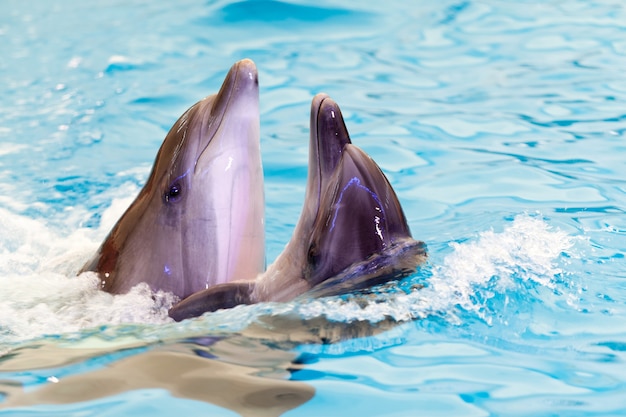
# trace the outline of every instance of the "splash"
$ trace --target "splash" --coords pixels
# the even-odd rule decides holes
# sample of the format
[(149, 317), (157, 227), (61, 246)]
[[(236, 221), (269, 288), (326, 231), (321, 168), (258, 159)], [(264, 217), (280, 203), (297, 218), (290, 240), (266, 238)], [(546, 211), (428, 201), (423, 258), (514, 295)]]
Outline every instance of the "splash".
[(43, 222), (19, 215), (5, 209), (0, 209), (0, 227), (5, 232), (0, 235), (0, 333), (0, 346), (44, 336), (74, 332), (90, 327), (109, 326), (124, 323), (161, 323), (170, 322), (167, 311), (174, 301), (174, 296), (164, 293), (153, 294), (147, 286), (139, 285), (127, 294), (111, 295), (98, 289), (99, 279), (91, 272), (76, 277), (76, 273), (97, 248), (101, 239), (133, 198), (123, 200), (115, 200), (111, 206), (103, 215), (101, 227), (97, 230), (80, 228), (65, 236), (52, 230)]
[[(560, 230), (554, 230), (543, 220), (525, 215), (515, 217), (513, 224), (500, 233), (489, 231), (480, 233), (477, 241), (464, 244), (452, 243), (454, 252), (445, 258), (442, 266), (436, 267), (425, 295), (434, 295), (441, 305), (439, 309), (447, 309), (451, 303), (469, 311), (479, 311), (487, 299), (492, 298), (498, 293), (516, 287), (516, 282), (531, 282), (539, 286), (554, 289), (558, 278), (564, 273), (558, 262), (559, 257), (573, 247), (572, 238)], [(476, 301), (476, 288), (485, 289), (482, 303)], [(437, 307), (437, 303), (431, 303), (431, 307)]]

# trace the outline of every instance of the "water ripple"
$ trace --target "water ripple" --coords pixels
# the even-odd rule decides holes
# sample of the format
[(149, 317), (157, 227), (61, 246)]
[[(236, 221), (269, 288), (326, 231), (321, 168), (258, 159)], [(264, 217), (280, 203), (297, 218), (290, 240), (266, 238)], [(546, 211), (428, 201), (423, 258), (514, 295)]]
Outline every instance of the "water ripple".
[[(397, 0), (339, 5), (335, 2), (237, 1), (124, 2), (120, 0), (86, 5), (67, 0), (36, 4), (8, 0), (0, 17), (0, 90), (0, 284), (2, 291), (0, 334), (3, 352), (0, 365), (47, 357), (35, 344), (63, 345), (61, 356), (91, 347), (103, 348), (108, 366), (127, 362), (114, 354), (129, 344), (184, 351), (186, 355), (249, 366), (250, 373), (289, 375), (316, 387), (315, 397), (289, 415), (331, 415), (340, 407), (355, 415), (412, 414), (418, 411), (430, 415), (624, 414), (623, 386), (626, 300), (626, 250), (624, 132), (626, 11), (620, 2), (608, 0), (558, 2), (449, 0), (417, 3)], [(343, 299), (244, 307), (176, 325), (164, 316), (164, 302), (143, 291), (118, 298), (97, 292), (92, 282), (72, 276), (143, 184), (166, 130), (190, 104), (217, 90), (229, 65), (245, 56), (256, 60), (260, 74), (263, 151), (267, 198), (268, 262), (275, 258), (289, 238), (301, 209), (306, 173), (310, 99), (323, 90), (339, 101), (354, 142), (379, 162), (398, 193), (414, 235), (428, 243), (430, 263), (393, 293), (370, 305)], [(327, 345), (292, 342), (274, 319), (308, 314), (389, 324), (389, 317), (411, 321), (371, 336)], [(199, 411), (192, 402), (174, 398), (163, 390), (141, 389), (76, 405), (22, 409), (23, 413), (94, 413), (104, 407), (130, 415), (140, 409)], [(44, 367), (2, 374), (2, 391), (12, 392), (19, 383), (51, 385)], [(61, 377), (97, 373), (95, 364), (82, 359), (53, 371)], [(281, 366), (267, 364), (293, 351), (309, 355), (309, 361)], [(220, 348), (181, 339), (199, 337), (226, 338)], [(241, 345), (272, 353), (271, 357), (230, 353)], [(206, 413), (230, 415), (228, 410), (206, 406)], [(238, 334), (250, 325), (257, 336)], [(414, 284), (424, 291), (408, 291)]]

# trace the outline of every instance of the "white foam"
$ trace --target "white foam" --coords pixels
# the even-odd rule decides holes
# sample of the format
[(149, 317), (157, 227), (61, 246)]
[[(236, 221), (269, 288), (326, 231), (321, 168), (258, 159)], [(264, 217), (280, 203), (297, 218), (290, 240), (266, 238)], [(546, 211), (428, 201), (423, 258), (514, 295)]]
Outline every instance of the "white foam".
[[(4, 231), (0, 236), (0, 341), (0, 346), (39, 337), (43, 335), (70, 333), (91, 327), (127, 323), (163, 323), (172, 321), (167, 315), (167, 309), (173, 304), (174, 296), (162, 293), (154, 294), (145, 286), (139, 286), (125, 295), (111, 295), (98, 289), (98, 280), (95, 274), (87, 273), (76, 276), (77, 271), (97, 249), (102, 239), (131, 201), (133, 197), (115, 201), (103, 214), (101, 226), (97, 229), (80, 228), (66, 235), (51, 229), (42, 221), (34, 220), (0, 208), (0, 228)], [(70, 217), (79, 219), (81, 213), (70, 213)]]
[(480, 233), (476, 241), (463, 244), (453, 243), (454, 252), (446, 258), (441, 266), (436, 267), (430, 282), (430, 289), (436, 293), (443, 299), (454, 299), (456, 304), (471, 310), (474, 304), (471, 298), (477, 285), (484, 285), (493, 280), (495, 290), (502, 290), (512, 286), (514, 280), (531, 281), (548, 288), (554, 288), (556, 277), (563, 273), (557, 262), (558, 257), (573, 246), (572, 238), (560, 230), (554, 230), (543, 220), (525, 215), (515, 217), (513, 224), (500, 233), (489, 231)]

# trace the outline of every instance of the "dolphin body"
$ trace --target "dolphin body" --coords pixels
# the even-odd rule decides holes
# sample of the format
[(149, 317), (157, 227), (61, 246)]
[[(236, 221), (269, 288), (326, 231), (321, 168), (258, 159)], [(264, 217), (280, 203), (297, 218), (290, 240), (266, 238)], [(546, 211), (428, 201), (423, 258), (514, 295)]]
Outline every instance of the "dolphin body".
[(124, 293), (140, 282), (145, 282), (155, 291), (169, 291), (181, 298), (216, 285), (239, 279), (254, 278), (265, 269), (264, 236), (264, 197), (260, 145), (258, 73), (254, 63), (246, 59), (233, 64), (219, 92), (196, 103), (181, 116), (168, 133), (158, 153), (148, 181), (132, 204), (122, 216), (91, 260), (86, 263), (80, 272), (95, 271), (100, 276), (102, 289), (112, 293)]
[(323, 296), (339, 294), (376, 285), (411, 274), (427, 257), (425, 244), (412, 238), (403, 210), (391, 185), (375, 162), (351, 142), (339, 106), (326, 94), (318, 94), (312, 101), (308, 178), (303, 209), (291, 239), (273, 264), (254, 280), (243, 280), (217, 285), (192, 295), (171, 308), (168, 315), (178, 321), (222, 308), (229, 308), (236, 305), (270, 301), (289, 301), (303, 294), (310, 296)]

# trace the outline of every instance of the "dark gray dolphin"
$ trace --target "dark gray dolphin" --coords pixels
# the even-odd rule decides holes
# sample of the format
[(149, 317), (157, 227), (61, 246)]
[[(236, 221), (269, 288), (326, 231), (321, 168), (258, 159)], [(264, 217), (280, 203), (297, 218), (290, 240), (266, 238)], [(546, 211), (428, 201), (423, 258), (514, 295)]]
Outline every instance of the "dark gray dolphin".
[(274, 263), (257, 279), (222, 284), (197, 293), (182, 301), (170, 310), (170, 316), (176, 320), (197, 316), (207, 311), (266, 301), (287, 301), (301, 295), (322, 296), (337, 294), (374, 285), (402, 277), (414, 272), (427, 257), (424, 243), (413, 239), (400, 204), (392, 187), (376, 163), (351, 142), (338, 105), (325, 94), (319, 94), (312, 100), (309, 167), (304, 207), (291, 239)]
[(169, 291), (182, 298), (215, 285), (238, 279), (252, 279), (264, 270), (264, 193), (260, 149), (258, 76), (255, 64), (247, 59), (238, 62), (230, 69), (219, 92), (200, 101), (185, 112), (169, 131), (158, 153), (148, 180), (136, 199), (119, 220), (94, 256), (79, 272), (94, 271), (100, 275), (103, 290), (113, 293), (124, 293), (140, 282), (145, 282), (154, 290)]

